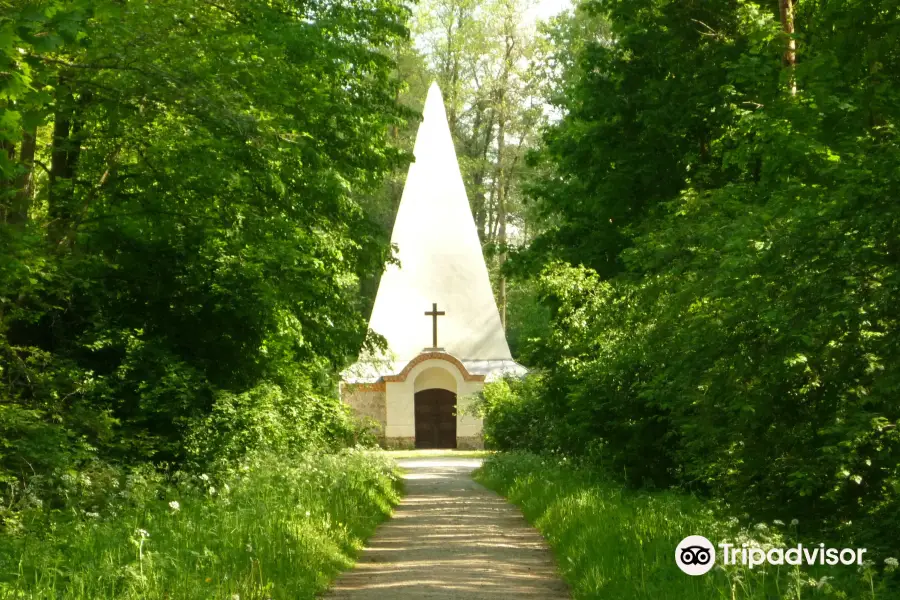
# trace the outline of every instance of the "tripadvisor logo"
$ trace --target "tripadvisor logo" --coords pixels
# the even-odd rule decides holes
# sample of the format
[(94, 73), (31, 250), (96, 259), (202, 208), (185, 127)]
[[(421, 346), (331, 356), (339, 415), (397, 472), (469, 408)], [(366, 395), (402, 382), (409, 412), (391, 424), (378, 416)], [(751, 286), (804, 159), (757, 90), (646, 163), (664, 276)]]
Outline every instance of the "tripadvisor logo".
[[(804, 547), (802, 543), (790, 548), (766, 548), (745, 544), (739, 547), (725, 541), (717, 545), (722, 551), (722, 564), (727, 565), (744, 565), (752, 569), (767, 563), (771, 565), (820, 565), (835, 566), (839, 564), (848, 565), (862, 565), (866, 549), (842, 548), (826, 548), (824, 544), (820, 544), (816, 547)], [(676, 563), (683, 572), (690, 575), (701, 575), (707, 573), (714, 566), (716, 559), (715, 546), (704, 536), (693, 535), (687, 537), (678, 544), (675, 554)]]
[(701, 575), (706, 573), (714, 566), (715, 560), (715, 548), (711, 542), (705, 537), (697, 535), (691, 535), (682, 540), (678, 545), (675, 553), (676, 563), (681, 570), (687, 574), (692, 575)]

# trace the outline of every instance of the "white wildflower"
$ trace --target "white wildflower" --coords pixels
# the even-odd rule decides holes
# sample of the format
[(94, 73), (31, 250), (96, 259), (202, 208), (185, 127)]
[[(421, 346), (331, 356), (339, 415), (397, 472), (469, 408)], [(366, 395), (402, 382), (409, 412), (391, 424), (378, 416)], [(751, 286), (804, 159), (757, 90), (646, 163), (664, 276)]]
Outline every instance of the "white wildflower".
[(795, 518), (793, 520), (792, 518), (791, 524), (792, 526), (796, 526), (799, 524), (799, 520)]
[(209, 477), (206, 473), (202, 474), (199, 477), (202, 481), (207, 482), (209, 481)]
[(305, 517), (310, 517), (311, 513), (311, 512), (307, 510), (305, 514), (307, 516)]
[(857, 571), (865, 576), (871, 576), (871, 572), (873, 565), (874, 567), (874, 562), (870, 560), (867, 560), (862, 563), (862, 565), (857, 568)]
[(759, 523), (754, 527), (759, 531), (766, 531), (768, 530), (768, 526), (764, 523)]
[(178, 501), (174, 500), (169, 502), (169, 506), (172, 510), (177, 512), (180, 508), (180, 504)]
[(99, 513), (95, 512), (87, 512), (86, 510), (85, 515), (86, 516), (90, 518), (99, 518)]
[(209, 490), (209, 494), (211, 495), (215, 495), (216, 493), (216, 489), (214, 486), (210, 486)]
[(251, 553), (253, 552), (253, 548), (252, 544), (247, 543), (245, 548), (247, 552)]
[(786, 524), (782, 521), (777, 519), (773, 521), (773, 524), (779, 526), (783, 526)]
[(886, 571), (891, 572), (898, 568), (900, 565), (897, 558), (892, 557), (888, 557), (883, 561), (886, 567)]
[(138, 529), (137, 532), (143, 540), (144, 539), (151, 537), (150, 536), (149, 532), (144, 529)]
[(832, 577), (824, 576), (817, 582), (816, 583), (816, 589), (820, 589), (825, 586)]

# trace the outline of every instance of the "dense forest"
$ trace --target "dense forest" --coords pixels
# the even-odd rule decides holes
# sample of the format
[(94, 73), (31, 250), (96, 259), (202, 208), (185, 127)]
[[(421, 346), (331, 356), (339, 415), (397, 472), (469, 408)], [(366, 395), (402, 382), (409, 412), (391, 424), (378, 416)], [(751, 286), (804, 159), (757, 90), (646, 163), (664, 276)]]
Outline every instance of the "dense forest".
[[(324, 550), (291, 551), (280, 566), (266, 561), (268, 577), (281, 578), (282, 593), (311, 595), (342, 562), (356, 540), (386, 514), (390, 472), (349, 456), (304, 471), (300, 453), (338, 450), (362, 440), (336, 396), (336, 372), (368, 341), (359, 281), (378, 275), (391, 254), (387, 234), (365, 207), (368, 198), (406, 157), (391, 141), (391, 132), (415, 115), (396, 102), (401, 86), (392, 56), (409, 42), (409, 9), (397, 1), (243, 2), (50, 0), (0, 2), (0, 418), (0, 597), (206, 597), (237, 593), (270, 594), (260, 572), (258, 554), (278, 555), (297, 530), (315, 535)], [(327, 530), (331, 517), (348, 524), (348, 531)], [(329, 517), (312, 523), (309, 510)]]
[(123, 461), (179, 462), (238, 441), (225, 440), (255, 419), (247, 411), (298, 411), (304, 422), (295, 442), (331, 437), (333, 372), (364, 342), (366, 319), (359, 309), (355, 282), (380, 271), (389, 254), (385, 235), (366, 214), (361, 200), (402, 157), (389, 144), (388, 130), (406, 117), (394, 100), (399, 88), (388, 53), (406, 37), (407, 10), (391, 3), (311, 3), (302, 12), (291, 4), (185, 2), (27, 2), (3, 18), (3, 138), (2, 390), (3, 472), (7, 478), (79, 462), (94, 454)]
[(550, 27), (560, 71), (550, 99), (564, 116), (544, 130), (540, 147), (529, 157), (535, 173), (526, 192), (544, 228), (506, 267), (537, 282), (538, 297), (551, 314), (549, 334), (530, 338), (521, 357), (539, 373), (528, 382), (494, 390), (487, 406), (489, 433), (495, 445), (582, 458), (643, 487), (677, 486), (726, 501), (736, 513), (764, 519), (802, 517), (823, 532), (853, 540), (884, 556), (895, 556), (900, 535), (900, 337), (900, 178), (897, 128), (900, 117), (900, 4), (894, 1), (806, 0), (795, 2), (629, 0), (588, 2)]
[[(877, 561), (900, 554), (900, 139), (900, 0), (583, 0), (546, 22), (531, 22), (527, 0), (160, 0), (0, 0), (0, 536), (0, 597), (25, 598), (25, 581), (54, 590), (45, 597), (207, 598), (214, 592), (266, 598), (273, 592), (253, 564), (243, 578), (205, 578), (203, 568), (245, 569), (246, 556), (204, 541), (219, 558), (195, 557), (191, 527), (171, 529), (179, 558), (145, 575), (146, 524), (187, 517), (189, 504), (232, 511), (220, 490), (234, 488), (233, 506), (255, 507), (257, 530), (234, 534), (235, 548), (289, 535), (309, 509), (272, 500), (295, 496), (324, 515), (330, 498), (360, 498), (341, 505), (342, 533), (324, 519), (315, 534), (345, 554), (389, 511), (395, 476), (385, 464), (369, 464), (348, 447), (373, 444), (337, 399), (338, 372), (380, 339), (366, 325), (380, 275), (391, 257), (390, 234), (427, 88), (438, 80), (509, 345), (531, 375), (485, 388), (485, 441), (495, 449), (553, 455), (640, 490), (674, 489), (714, 501), (742, 520), (803, 518), (810, 534), (865, 545)], [(97, 517), (109, 543), (81, 546), (84, 568), (59, 566)], [(327, 581), (319, 574), (278, 592), (308, 598)], [(301, 553), (275, 567), (290, 575), (312, 560)], [(83, 583), (121, 558), (128, 572)], [(334, 573), (343, 559), (333, 558), (320, 571)]]

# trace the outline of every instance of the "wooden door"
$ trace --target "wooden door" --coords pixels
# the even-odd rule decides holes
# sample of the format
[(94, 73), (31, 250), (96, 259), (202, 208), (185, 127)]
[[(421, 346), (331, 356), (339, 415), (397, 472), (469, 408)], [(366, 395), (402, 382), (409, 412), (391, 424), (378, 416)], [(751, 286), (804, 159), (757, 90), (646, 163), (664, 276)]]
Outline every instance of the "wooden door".
[(456, 448), (456, 394), (445, 389), (426, 389), (414, 395), (416, 448)]

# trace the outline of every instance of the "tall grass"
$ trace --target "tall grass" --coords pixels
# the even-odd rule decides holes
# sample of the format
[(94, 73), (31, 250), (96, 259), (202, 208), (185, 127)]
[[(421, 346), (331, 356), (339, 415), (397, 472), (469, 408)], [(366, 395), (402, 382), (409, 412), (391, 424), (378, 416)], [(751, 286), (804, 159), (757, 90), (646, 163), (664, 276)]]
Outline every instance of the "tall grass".
[[(679, 600), (731, 600), (833, 598), (886, 600), (900, 597), (900, 593), (890, 580), (897, 563), (890, 557), (879, 565), (869, 562), (862, 567), (844, 566), (814, 568), (785, 566), (756, 567), (752, 570), (743, 566), (717, 566), (707, 574), (694, 577), (681, 573), (674, 561), (675, 548), (686, 535), (703, 535), (717, 545), (722, 539), (752, 545), (780, 547), (810, 542), (802, 537), (802, 515), (785, 515), (785, 521), (742, 528), (736, 518), (724, 519), (711, 506), (691, 496), (673, 491), (635, 492), (565, 462), (524, 453), (508, 453), (491, 456), (476, 474), (476, 479), (520, 507), (527, 519), (541, 531), (556, 555), (562, 577), (570, 584), (575, 598)], [(839, 542), (827, 545), (843, 547)]]
[[(122, 480), (84, 481), (82, 476), (68, 478), (67, 501), (55, 506), (33, 506), (7, 525), (7, 531), (0, 542), (0, 598), (63, 598), (77, 600), (130, 599), (193, 599), (246, 600), (311, 598), (325, 587), (337, 572), (350, 566), (357, 550), (398, 501), (399, 479), (391, 462), (378, 454), (353, 450), (334, 455), (309, 456), (291, 460), (272, 456), (249, 461), (231, 473), (215, 480), (206, 474), (182, 474), (167, 483), (152, 473), (134, 473)], [(78, 498), (100, 484), (111, 487), (102, 506), (79, 508)]]

